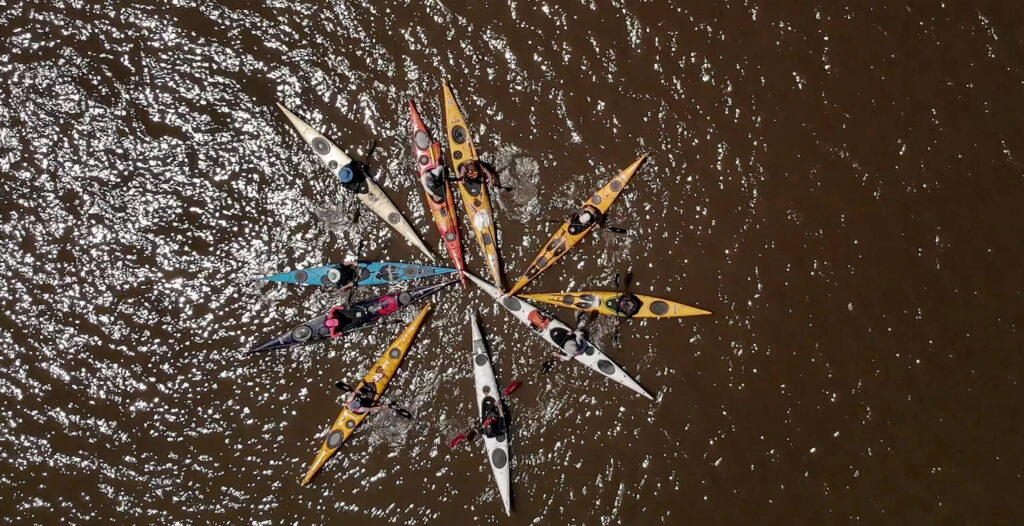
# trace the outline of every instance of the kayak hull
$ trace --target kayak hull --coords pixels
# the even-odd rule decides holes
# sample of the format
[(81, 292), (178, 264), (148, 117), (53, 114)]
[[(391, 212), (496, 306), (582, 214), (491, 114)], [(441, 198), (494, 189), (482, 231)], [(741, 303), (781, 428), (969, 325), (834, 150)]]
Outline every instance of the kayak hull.
[[(625, 317), (612, 307), (609, 302), (613, 303), (623, 294), (612, 291), (581, 291), (575, 292), (524, 294), (519, 297), (553, 305), (612, 316)], [(673, 301), (646, 295), (633, 294), (641, 303), (640, 309), (632, 318), (672, 318), (707, 315), (712, 312)]]
[[(509, 296), (516, 294), (541, 273), (550, 267), (564, 255), (578, 244), (594, 227), (590, 226), (577, 234), (569, 233), (570, 223), (568, 219), (548, 241), (523, 274), (508, 293)], [(590, 205), (598, 209), (603, 215), (607, 213), (613, 203), (623, 190), (648, 155), (644, 154), (633, 163), (606, 183), (601, 189), (580, 206)]]
[[(355, 387), (357, 391), (369, 384), (374, 383), (375, 391), (374, 402), (379, 400), (404, 359), (416, 335), (433, 305), (429, 301), (414, 320), (403, 330), (386, 351), (369, 370), (362, 381)], [(307, 485), (333, 455), (348, 439), (367, 416), (367, 413), (358, 414), (345, 407), (330, 428), (322, 445), (301, 483), (303, 486)], [(384, 371), (384, 376), (378, 382), (373, 382), (378, 366)]]
[[(344, 328), (341, 333), (335, 331), (336, 337), (376, 322), (381, 318), (458, 282), (458, 278), (444, 282), (410, 289), (351, 304), (343, 309), (353, 312), (352, 317), (354, 321)], [(312, 343), (332, 338), (331, 331), (327, 324), (329, 313), (325, 313), (298, 326), (272, 340), (252, 348), (246, 354), (250, 354)]]
[[(475, 314), (471, 311), (469, 315), (472, 331), (472, 344), (475, 390), (479, 413), (482, 419), (485, 408), (485, 401), (489, 396), (496, 403), (502, 403), (501, 398), (490, 359), (488, 354), (486, 342), (483, 338)], [(507, 426), (505, 432), (494, 437), (483, 436), (484, 444), (488, 462), (491, 467), (507, 515), (511, 513), (511, 494), (510, 483), (511, 479), (510, 466), (511, 459), (509, 449)]]
[[(379, 285), (458, 272), (456, 269), (450, 268), (391, 262), (358, 262), (358, 270), (356, 285), (361, 286)], [(329, 264), (323, 266), (296, 270), (261, 278), (263, 280), (315, 286), (339, 286), (337, 275), (337, 270), (342, 268), (343, 264)]]
[[(525, 325), (531, 328), (552, 346), (559, 350), (563, 349), (559, 342), (572, 333), (571, 329), (562, 322), (543, 311), (516, 297), (503, 297), (498, 289), (467, 272), (466, 275), (480, 288)], [(654, 399), (651, 395), (604, 353), (591, 343), (587, 343), (585, 352), (574, 357), (574, 359), (613, 381), (621, 384), (649, 399)]]
[[(486, 185), (479, 183), (458, 182), (464, 206), (476, 239), (480, 247), (492, 279), (503, 289), (503, 279), (491, 204)], [(454, 174), (458, 176), (460, 167), (467, 162), (479, 160), (476, 150), (469, 133), (468, 127), (446, 79), (443, 84), (444, 111), (446, 130)]]
[[(436, 227), (456, 268), (459, 272), (464, 271), (462, 247), (453, 195), (449, 182), (445, 178), (444, 185), (444, 201), (440, 203), (436, 202), (424, 188), (424, 195)], [(414, 157), (420, 177), (443, 164), (441, 156), (440, 143), (433, 140), (428, 130), (419, 115), (414, 102), (409, 101), (412, 133), (411, 134)]]
[[(405, 218), (393, 203), (373, 180), (366, 176), (367, 193), (356, 193), (360, 201), (389, 225), (403, 236), (412, 245), (433, 261), (435, 257), (423, 243)], [(282, 105), (278, 103), (280, 109), (317, 156), (325, 168), (337, 175), (352, 164), (352, 159), (332, 142)]]

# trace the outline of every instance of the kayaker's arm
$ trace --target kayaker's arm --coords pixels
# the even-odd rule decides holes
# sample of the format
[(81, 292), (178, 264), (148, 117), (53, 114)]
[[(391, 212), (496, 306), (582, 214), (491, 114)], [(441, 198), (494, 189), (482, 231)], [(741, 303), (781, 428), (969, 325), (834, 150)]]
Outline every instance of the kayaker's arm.
[(481, 161), (478, 165), (485, 176), (487, 180), (487, 184), (492, 187), (500, 187), (500, 183), (497, 176), (495, 174), (490, 168), (489, 165)]

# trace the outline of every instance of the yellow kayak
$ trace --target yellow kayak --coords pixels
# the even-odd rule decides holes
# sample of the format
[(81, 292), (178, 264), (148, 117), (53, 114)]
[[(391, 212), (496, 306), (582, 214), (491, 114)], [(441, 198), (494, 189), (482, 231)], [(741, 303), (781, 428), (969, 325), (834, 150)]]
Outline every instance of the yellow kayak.
[[(533, 261), (524, 274), (505, 296), (510, 296), (514, 295), (532, 280), (580, 242), (593, 228), (593, 223), (575, 232), (570, 229), (573, 221), (567, 220), (552, 237)], [(612, 179), (587, 201), (583, 204), (581, 208), (595, 209), (604, 215), (646, 158), (648, 154), (644, 154), (628, 167)]]
[[(492, 278), (500, 289), (504, 289), (499, 256), (497, 249), (497, 241), (491, 205), (486, 185), (482, 183), (460, 181), (459, 186), (465, 208), (470, 219), (470, 223), (484, 256)], [(446, 129), (454, 175), (458, 177), (460, 167), (467, 162), (479, 160), (464, 118), (455, 100), (447, 79), (443, 83), (444, 112)]]
[[(619, 299), (624, 293), (609, 291), (583, 291), (575, 292), (524, 294), (519, 297), (548, 304), (613, 316), (627, 317), (617, 309)], [(646, 295), (630, 294), (639, 304), (639, 310), (631, 317), (640, 318), (669, 318), (706, 315), (712, 314), (708, 311), (672, 301)]]
[[(357, 392), (365, 386), (372, 384), (375, 390), (374, 402), (378, 401), (407, 353), (415, 336), (433, 305), (433, 302), (428, 302), (423, 308), (415, 320), (407, 326), (375, 364), (369, 370), (363, 380), (355, 388)], [(356, 413), (345, 407), (331, 427), (319, 452), (301, 483), (303, 485), (307, 484), (368, 415)], [(378, 366), (383, 370), (384, 375), (378, 382), (373, 382)]]

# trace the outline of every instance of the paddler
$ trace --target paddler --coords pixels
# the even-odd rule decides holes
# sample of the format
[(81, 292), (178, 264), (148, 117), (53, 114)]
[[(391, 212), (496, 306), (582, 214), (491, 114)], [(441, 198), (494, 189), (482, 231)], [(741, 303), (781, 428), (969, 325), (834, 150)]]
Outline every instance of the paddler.
[(602, 213), (594, 206), (588, 204), (574, 211), (570, 218), (570, 223), (567, 231), (572, 235), (579, 235), (588, 228), (594, 228), (599, 227), (603, 219)]
[(423, 173), (420, 180), (423, 187), (432, 200), (436, 203), (444, 203), (446, 194), (444, 178), (444, 169), (443, 165), (439, 165), (434, 168)]
[(353, 309), (340, 306), (331, 309), (324, 324), (329, 328), (331, 337), (336, 338), (343, 335), (343, 331), (358, 324), (364, 318), (364, 312), (360, 309)]
[(348, 394), (344, 403), (345, 407), (357, 414), (366, 414), (380, 411), (388, 408), (388, 405), (374, 405), (374, 399), (377, 393), (375, 385), (386, 376), (382, 367), (378, 366), (372, 382), (366, 383), (358, 390), (353, 390)]
[(359, 166), (357, 162), (353, 162), (341, 168), (338, 172), (338, 176), (343, 186), (348, 190), (357, 194), (363, 194), (368, 193), (369, 188), (366, 182), (366, 175), (364, 172), (363, 167)]
[(486, 396), (483, 401), (484, 408), (480, 427), (483, 435), (492, 438), (504, 433), (504, 423), (505, 415), (500, 402), (496, 401), (492, 396)]
[[(637, 296), (627, 292), (615, 299), (611, 306), (616, 311), (619, 316), (626, 318), (630, 318), (637, 314), (640, 310), (641, 302)], [(617, 325), (620, 320), (616, 320)]]
[(457, 180), (462, 182), (481, 183), (486, 179), (486, 183), (492, 187), (499, 187), (499, 181), (497, 177), (489, 167), (484, 163), (476, 160), (464, 162), (459, 168)]
[[(586, 348), (589, 344), (585, 339), (584, 332), (580, 329), (576, 329), (570, 333), (562, 344), (562, 350), (551, 352), (554, 356), (563, 361), (567, 361), (571, 360), (585, 352)], [(552, 337), (554, 338), (554, 331), (552, 331)]]
[(332, 269), (327, 274), (328, 279), (341, 291), (346, 291), (352, 288), (356, 285), (359, 267), (357, 262), (344, 262), (340, 268)]

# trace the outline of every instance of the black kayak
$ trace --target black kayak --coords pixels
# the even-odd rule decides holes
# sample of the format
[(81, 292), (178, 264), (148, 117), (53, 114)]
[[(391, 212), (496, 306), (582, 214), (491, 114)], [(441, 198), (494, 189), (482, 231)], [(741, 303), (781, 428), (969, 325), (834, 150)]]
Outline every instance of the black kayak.
[(300, 325), (272, 340), (249, 349), (246, 354), (251, 354), (299, 345), (341, 336), (347, 332), (367, 326), (400, 309), (456, 283), (460, 280), (455, 279), (437, 284), (414, 288), (351, 304), (347, 307), (341, 306), (334, 307), (327, 312)]

